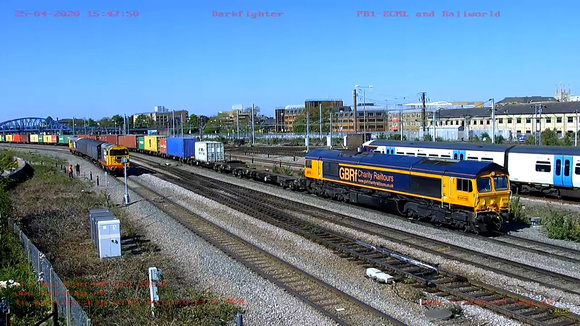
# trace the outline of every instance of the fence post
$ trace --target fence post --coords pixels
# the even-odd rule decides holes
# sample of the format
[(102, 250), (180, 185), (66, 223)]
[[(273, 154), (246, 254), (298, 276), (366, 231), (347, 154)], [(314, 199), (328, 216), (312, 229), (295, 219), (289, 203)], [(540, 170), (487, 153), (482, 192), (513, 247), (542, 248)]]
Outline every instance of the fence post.
[(91, 321), (91, 320), (89, 317), (87, 320), (86, 326), (92, 326)]
[(99, 176), (96, 176), (96, 185), (99, 186)]
[(52, 311), (53, 315), (52, 322), (53, 320), (53, 325), (56, 326), (58, 325), (58, 309), (56, 301), (52, 301)]
[(30, 263), (31, 260), (30, 243), (30, 240), (27, 238), (26, 246), (27, 254), (27, 258)]
[(53, 269), (51, 265), (49, 272), (49, 277), (50, 293), (51, 301), (55, 301), (53, 290), (52, 283), (53, 285)]

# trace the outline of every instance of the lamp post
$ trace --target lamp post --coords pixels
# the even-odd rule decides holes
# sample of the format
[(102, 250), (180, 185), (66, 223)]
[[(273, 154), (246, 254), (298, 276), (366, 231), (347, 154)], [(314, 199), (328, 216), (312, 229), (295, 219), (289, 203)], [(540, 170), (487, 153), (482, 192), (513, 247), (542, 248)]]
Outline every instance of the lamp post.
[(127, 170), (127, 164), (129, 163), (129, 159), (127, 158), (122, 158), (122, 162), (124, 165), (124, 175), (125, 185), (124, 204), (125, 206), (129, 205), (130, 200), (128, 190)]
[(355, 88), (362, 88), (363, 90), (363, 138), (365, 142), (366, 140), (366, 89), (369, 88), (369, 89), (374, 87), (372, 85), (366, 86), (355, 85)]
[(495, 144), (495, 102), (494, 98), (487, 100), (492, 102), (491, 114), (492, 112), (492, 137), (491, 135), (492, 144)]

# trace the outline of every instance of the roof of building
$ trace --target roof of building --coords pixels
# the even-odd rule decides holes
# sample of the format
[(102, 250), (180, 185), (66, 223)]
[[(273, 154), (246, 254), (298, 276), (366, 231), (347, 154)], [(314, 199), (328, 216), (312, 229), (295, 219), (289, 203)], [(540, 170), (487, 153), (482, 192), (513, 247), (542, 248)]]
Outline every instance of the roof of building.
[[(486, 107), (484, 108), (454, 109), (442, 109), (438, 111), (437, 116), (438, 119), (466, 117), (491, 117), (491, 107)], [(547, 102), (541, 104), (542, 114), (544, 115), (580, 112), (580, 102)], [(496, 116), (525, 115), (533, 115), (536, 111), (536, 104), (512, 104), (501, 107), (496, 107)]]
[(507, 97), (500, 101), (495, 104), (525, 104), (543, 102), (547, 102), (556, 101), (556, 98), (552, 97), (534, 96), (529, 96), (524, 97)]

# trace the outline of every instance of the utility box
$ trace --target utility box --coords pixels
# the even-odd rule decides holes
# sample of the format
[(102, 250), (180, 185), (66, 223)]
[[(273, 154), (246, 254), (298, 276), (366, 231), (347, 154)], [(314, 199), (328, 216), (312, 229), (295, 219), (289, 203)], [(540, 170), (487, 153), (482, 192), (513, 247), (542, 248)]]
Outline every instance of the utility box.
[(199, 161), (206, 162), (221, 162), (225, 161), (224, 145), (220, 142), (210, 141), (195, 142), (195, 159)]
[(120, 221), (109, 211), (105, 209), (90, 210), (91, 237), (95, 246), (98, 251), (100, 258), (121, 257), (121, 251)]

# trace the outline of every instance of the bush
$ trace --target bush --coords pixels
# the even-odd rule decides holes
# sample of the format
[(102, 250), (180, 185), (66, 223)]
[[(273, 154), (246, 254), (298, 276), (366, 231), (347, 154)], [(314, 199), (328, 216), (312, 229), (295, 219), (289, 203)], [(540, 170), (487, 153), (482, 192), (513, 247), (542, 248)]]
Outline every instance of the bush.
[(14, 152), (12, 151), (7, 150), (4, 150), (0, 151), (0, 171), (14, 169), (18, 167), (16, 159), (14, 157)]
[(576, 241), (580, 241), (580, 219), (576, 215), (569, 212), (562, 212), (551, 209), (550, 210), (547, 217), (542, 220), (542, 224), (546, 227), (548, 231), (548, 235), (550, 238), (568, 240)]
[(520, 197), (513, 196), (511, 202), (511, 210), (514, 215), (514, 218), (517, 222), (525, 224), (530, 224), (530, 220), (526, 215), (524, 210), (524, 206), (522, 205), (520, 201)]

